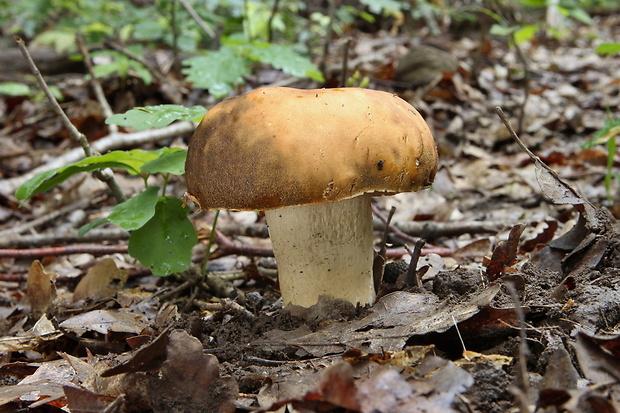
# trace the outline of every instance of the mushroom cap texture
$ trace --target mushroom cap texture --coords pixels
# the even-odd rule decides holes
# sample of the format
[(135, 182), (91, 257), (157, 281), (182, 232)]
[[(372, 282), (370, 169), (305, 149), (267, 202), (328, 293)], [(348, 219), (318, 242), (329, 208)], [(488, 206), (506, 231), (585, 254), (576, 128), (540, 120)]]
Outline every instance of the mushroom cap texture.
[(436, 173), (438, 158), (436, 147), (428, 126), (416, 109), (394, 94), (370, 89), (350, 88), (306, 90), (289, 88), (272, 87), (257, 89), (245, 95), (224, 100), (209, 111), (195, 131), (190, 143), (186, 164), (186, 178), (189, 194), (197, 199), (202, 209), (262, 210), (348, 199), (365, 193), (388, 194), (416, 191), (431, 186)]

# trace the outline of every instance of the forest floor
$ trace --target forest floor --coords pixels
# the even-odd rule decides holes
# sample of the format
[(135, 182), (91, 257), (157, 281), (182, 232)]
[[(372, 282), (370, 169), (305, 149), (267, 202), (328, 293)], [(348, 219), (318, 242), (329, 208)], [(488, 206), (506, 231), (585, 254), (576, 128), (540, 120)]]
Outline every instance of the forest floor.
[[(233, 411), (466, 412), (620, 412), (620, 263), (618, 157), (614, 147), (602, 143), (583, 148), (620, 108), (620, 57), (600, 57), (593, 50), (600, 41), (617, 41), (618, 16), (597, 16), (595, 25), (575, 28), (570, 40), (538, 39), (514, 49), (500, 40), (470, 34), (432, 40), (451, 55), (433, 77), (416, 72), (415, 60), (427, 50), (409, 38), (384, 33), (356, 34), (349, 50), (349, 68), (370, 76), (372, 88), (394, 91), (418, 108), (432, 128), (440, 153), (440, 166), (432, 190), (374, 199), (378, 249), (389, 208), (396, 206), (387, 240), (389, 254), (380, 299), (372, 306), (360, 309), (339, 301), (324, 300), (309, 309), (281, 307), (273, 258), (253, 256), (250, 246), (270, 248), (264, 218), (253, 212), (222, 212), (206, 286), (201, 286), (194, 270), (179, 277), (156, 278), (126, 254), (127, 232), (104, 226), (95, 238), (78, 239), (75, 234), (82, 224), (106, 215), (114, 203), (102, 183), (84, 175), (19, 206), (13, 192), (31, 170), (63, 155), (74, 145), (46, 102), (0, 95), (0, 380), (0, 411), (142, 412)], [(66, 97), (62, 106), (82, 132), (95, 139), (106, 135), (106, 124), (83, 73), (61, 73), (48, 76)], [(156, 86), (120, 88), (115, 80), (103, 85), (115, 111), (162, 102)], [(408, 286), (404, 278), (411, 257), (407, 251), (420, 237), (426, 241), (416, 268), (423, 287)], [(194, 250), (197, 263), (203, 255), (215, 213), (202, 211), (191, 214), (203, 242)], [(140, 146), (153, 149), (163, 145), (187, 148), (189, 133)], [(534, 158), (518, 145), (495, 111), (499, 105)], [(143, 181), (120, 174), (121, 187), (129, 194), (137, 192)], [(169, 193), (180, 198), (185, 190), (183, 179), (170, 179)], [(339, 68), (343, 43), (334, 42), (331, 63)], [(21, 79), (23, 72), (3, 73), (2, 80)], [(307, 88), (307, 81), (289, 85)]]

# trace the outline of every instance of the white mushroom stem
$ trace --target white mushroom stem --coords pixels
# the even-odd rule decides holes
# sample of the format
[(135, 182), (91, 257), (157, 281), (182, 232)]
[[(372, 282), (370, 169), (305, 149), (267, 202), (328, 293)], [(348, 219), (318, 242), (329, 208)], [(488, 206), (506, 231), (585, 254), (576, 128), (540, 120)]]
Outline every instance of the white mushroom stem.
[(310, 205), (287, 207), (266, 211), (267, 221), (277, 263), (280, 287), (284, 304), (290, 303), (304, 307), (308, 307), (318, 302), (319, 295), (327, 295), (333, 298), (342, 298), (354, 303), (366, 304), (373, 302), (375, 295), (372, 270), (373, 254), (373, 234), (370, 195), (362, 195), (347, 200)]

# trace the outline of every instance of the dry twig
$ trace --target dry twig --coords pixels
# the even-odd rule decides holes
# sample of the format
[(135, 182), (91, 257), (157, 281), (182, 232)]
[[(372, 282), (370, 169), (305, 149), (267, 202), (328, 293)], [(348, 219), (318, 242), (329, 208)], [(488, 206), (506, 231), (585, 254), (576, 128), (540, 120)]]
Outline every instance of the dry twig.
[[(31, 56), (24, 41), (19, 36), (13, 36), (20, 50), (37, 81), (39, 85), (50, 102), (53, 109), (71, 136), (80, 146), (87, 157), (96, 155), (88, 141), (85, 135), (80, 132), (71, 122), (60, 106), (57, 100), (53, 95)], [(93, 175), (98, 179), (105, 183), (110, 189), (118, 203), (124, 202), (126, 198), (114, 176), (110, 168), (102, 170), (94, 171)]]

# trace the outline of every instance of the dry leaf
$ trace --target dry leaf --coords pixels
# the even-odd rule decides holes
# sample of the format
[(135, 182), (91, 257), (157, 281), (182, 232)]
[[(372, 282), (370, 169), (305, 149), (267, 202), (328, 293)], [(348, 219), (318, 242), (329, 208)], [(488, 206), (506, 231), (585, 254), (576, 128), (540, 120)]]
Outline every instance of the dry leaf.
[(57, 274), (45, 272), (43, 266), (39, 260), (35, 260), (30, 267), (27, 280), (27, 294), (30, 301), (32, 314), (37, 318), (51, 309), (56, 295), (54, 281)]
[(105, 258), (94, 265), (80, 281), (75, 290), (73, 297), (73, 302), (89, 299), (95, 301), (103, 300), (114, 297), (117, 292), (122, 289), (128, 277), (129, 270), (118, 269), (112, 258)]

